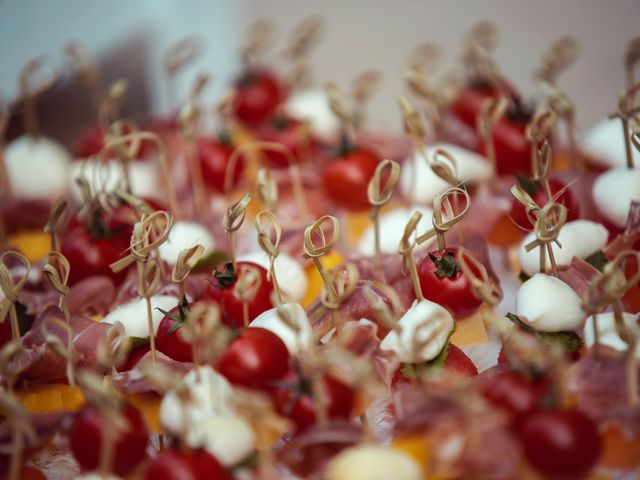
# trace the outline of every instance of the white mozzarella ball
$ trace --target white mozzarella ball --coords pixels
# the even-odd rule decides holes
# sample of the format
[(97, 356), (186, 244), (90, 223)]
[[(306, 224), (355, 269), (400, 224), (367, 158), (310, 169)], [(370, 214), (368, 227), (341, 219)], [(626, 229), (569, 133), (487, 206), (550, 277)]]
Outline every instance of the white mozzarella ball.
[[(393, 330), (380, 343), (381, 350), (394, 352), (398, 361), (405, 363), (420, 363), (429, 361), (437, 357), (445, 346), (455, 325), (454, 319), (444, 307), (427, 299), (414, 303), (398, 322), (401, 329), (399, 334)], [(414, 351), (414, 345), (416, 341), (420, 343), (426, 342), (420, 351)]]
[(516, 314), (527, 324), (538, 331), (547, 332), (573, 331), (582, 325), (585, 315), (581, 307), (581, 299), (569, 285), (556, 277), (540, 273), (538, 273), (522, 284), (516, 295)]
[(170, 265), (174, 265), (177, 261), (178, 257), (183, 250), (190, 248), (198, 244), (202, 245), (205, 251), (204, 256), (212, 252), (215, 248), (215, 242), (212, 235), (205, 227), (198, 223), (185, 221), (178, 221), (173, 224), (168, 237), (166, 241), (159, 246), (158, 250), (161, 258)]
[[(621, 120), (617, 118), (612, 119), (604, 118), (594, 125), (585, 135), (582, 142), (582, 148), (585, 153), (589, 154), (598, 165), (609, 168), (621, 167), (626, 166), (626, 150)], [(640, 156), (636, 150), (632, 147), (632, 152), (636, 166), (640, 161)], [(628, 134), (632, 134), (631, 129)]]
[[(380, 230), (380, 249), (382, 253), (387, 253), (392, 254), (396, 253), (407, 223), (415, 211), (419, 211), (423, 215), (418, 224), (418, 232), (423, 233), (432, 227), (432, 211), (430, 208), (417, 205), (409, 208), (399, 208), (383, 214), (379, 216)], [(357, 247), (358, 253), (367, 256), (373, 256), (375, 253), (375, 233), (374, 226), (370, 225), (364, 232), (361, 237)], [(425, 249), (435, 241), (435, 236), (433, 238), (415, 247), (416, 251)]]
[(335, 115), (331, 110), (329, 106), (329, 100), (323, 89), (307, 89), (296, 93), (289, 97), (285, 105), (285, 110), (292, 116), (299, 119), (309, 121), (313, 132), (319, 136), (328, 137), (336, 133), (340, 127), (339, 122)]
[[(621, 351), (626, 351), (628, 347), (619, 335), (615, 323), (614, 312), (605, 312), (596, 315), (596, 322), (598, 333), (598, 338), (599, 344)], [(637, 338), (640, 337), (640, 325), (638, 324), (639, 318), (638, 314), (627, 313), (623, 313), (624, 322), (629, 333)], [(595, 343), (594, 327), (593, 317), (589, 316), (585, 325), (584, 332), (584, 342), (587, 347), (593, 347)], [(640, 349), (636, 349), (635, 353), (636, 357), (640, 358)]]
[[(112, 324), (118, 321), (123, 324), (125, 332), (128, 336), (145, 338), (149, 336), (146, 299), (139, 298), (117, 307), (106, 315), (101, 322)], [(164, 314), (157, 308), (168, 311), (175, 307), (178, 303), (177, 297), (166, 295), (157, 295), (151, 297), (152, 319), (154, 335), (157, 333), (158, 326), (164, 316)]]
[(228, 416), (213, 416), (201, 422), (194, 424), (187, 434), (187, 443), (193, 447), (203, 447), (217, 458), (224, 467), (231, 467), (245, 460), (254, 451), (256, 439), (255, 434), (248, 422), (238, 416), (230, 415)]
[[(295, 355), (301, 350), (304, 351), (314, 343), (314, 333), (304, 308), (298, 303), (290, 302), (263, 312), (250, 323), (249, 327), (258, 327), (266, 329), (278, 335), (288, 348), (290, 354)], [(296, 323), (297, 327), (297, 331), (291, 328), (282, 317), (281, 313), (288, 314), (292, 321)]]
[(41, 136), (34, 138), (27, 135), (23, 135), (10, 143), (6, 148), (4, 160), (8, 179), (13, 192), (18, 197), (37, 199), (51, 199), (65, 193), (71, 160), (69, 153), (59, 144), (54, 140)]
[[(555, 260), (559, 267), (570, 265), (573, 257), (585, 258), (601, 250), (606, 246), (608, 238), (608, 230), (601, 224), (587, 220), (576, 220), (567, 223), (563, 226), (558, 236), (561, 247), (554, 243), (551, 244)], [(527, 253), (525, 246), (536, 239), (535, 233), (530, 233), (524, 238), (519, 247), (519, 260), (523, 272), (530, 276), (540, 271), (540, 248), (536, 247)], [(550, 261), (547, 257), (546, 265), (550, 269)], [(545, 256), (547, 252), (545, 247)]]
[[(425, 203), (432, 203), (435, 196), (439, 195), (450, 188), (450, 184), (435, 174), (422, 154), (415, 152), (414, 157), (404, 162), (400, 176), (400, 186), (404, 195), (416, 202)], [(426, 147), (426, 157), (431, 160), (437, 149), (443, 149), (452, 154), (456, 160), (457, 177), (463, 182), (478, 183), (490, 179), (493, 172), (492, 166), (486, 158), (474, 152), (452, 144), (444, 143), (436, 143)]]
[(160, 421), (166, 431), (178, 435), (185, 431), (189, 431), (195, 426), (212, 417), (221, 415), (226, 416), (235, 415), (230, 405), (233, 395), (233, 388), (227, 379), (208, 366), (202, 366), (190, 371), (182, 380), (185, 386), (189, 390), (190, 398), (185, 402), (174, 389), (167, 392), (163, 398), (160, 407)]
[[(274, 268), (279, 286), (284, 294), (294, 301), (299, 301), (305, 296), (307, 289), (307, 278), (301, 265), (289, 255), (281, 252), (276, 259), (274, 263)], [(238, 256), (237, 261), (249, 261), (257, 264), (268, 270), (270, 263), (268, 255), (263, 250), (257, 250)]]
[(640, 168), (631, 169), (623, 168), (615, 168), (607, 171), (601, 174), (594, 183), (593, 188), (593, 197), (596, 205), (601, 214), (609, 221), (619, 228), (625, 227), (627, 222), (630, 208), (632, 201), (640, 201)]
[[(80, 201), (82, 192), (76, 182), (76, 178), (84, 177), (95, 191), (104, 188), (105, 191), (112, 191), (124, 185), (124, 175), (121, 163), (115, 160), (109, 160), (105, 162), (99, 162), (96, 158), (74, 161), (70, 167), (69, 188), (74, 198)], [(160, 167), (156, 161), (146, 160), (142, 161), (134, 161), (129, 164), (129, 178), (132, 193), (139, 197), (161, 199), (165, 198), (163, 185), (160, 180)]]
[(326, 476), (327, 480), (419, 480), (423, 478), (421, 468), (413, 458), (403, 452), (387, 447), (372, 445), (360, 445), (343, 450), (331, 460), (327, 467)]

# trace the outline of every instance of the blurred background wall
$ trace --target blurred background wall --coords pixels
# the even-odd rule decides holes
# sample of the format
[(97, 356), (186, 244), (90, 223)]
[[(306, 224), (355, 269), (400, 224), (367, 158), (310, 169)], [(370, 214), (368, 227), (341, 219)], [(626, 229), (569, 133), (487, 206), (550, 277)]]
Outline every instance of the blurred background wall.
[[(355, 74), (372, 67), (382, 70), (385, 76), (385, 85), (372, 102), (371, 115), (378, 122), (399, 130), (400, 118), (394, 98), (404, 90), (401, 74), (410, 48), (427, 40), (441, 43), (450, 63), (458, 54), (462, 35), (474, 22), (487, 19), (496, 22), (502, 30), (502, 39), (496, 54), (502, 68), (528, 96), (537, 92), (530, 72), (539, 62), (541, 52), (550, 42), (566, 33), (579, 38), (583, 48), (582, 56), (560, 82), (577, 103), (579, 127), (585, 128), (614, 107), (617, 95), (623, 84), (622, 53), (629, 39), (640, 34), (640, 0), (500, 0), (472, 1), (450, 0), (327, 0), (320, 1), (288, 0), (0, 0), (0, 89), (10, 99), (16, 94), (16, 77), (24, 61), (43, 53), (60, 54), (67, 40), (78, 39), (97, 55), (107, 80), (127, 76), (132, 82), (129, 107), (135, 112), (147, 109), (164, 111), (166, 98), (162, 81), (162, 56), (167, 47), (186, 34), (197, 34), (206, 44), (205, 55), (180, 79), (185, 88), (199, 70), (211, 73), (215, 78), (207, 93), (208, 98), (216, 98), (238, 67), (237, 51), (245, 26), (261, 16), (273, 19), (279, 28), (280, 37), (302, 18), (315, 12), (327, 20), (327, 36), (313, 55), (316, 78), (320, 83), (330, 79), (345, 86)], [(72, 102), (79, 94), (68, 93), (64, 102)]]

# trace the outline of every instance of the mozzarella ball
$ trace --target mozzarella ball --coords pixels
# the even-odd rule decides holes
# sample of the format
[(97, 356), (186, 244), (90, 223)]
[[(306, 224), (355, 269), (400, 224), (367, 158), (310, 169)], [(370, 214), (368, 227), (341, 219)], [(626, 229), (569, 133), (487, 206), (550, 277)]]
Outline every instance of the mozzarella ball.
[[(577, 220), (564, 224), (558, 236), (561, 247), (552, 242), (552, 249), (556, 262), (559, 267), (570, 265), (573, 257), (585, 258), (601, 250), (606, 246), (608, 238), (608, 231), (605, 227), (598, 223), (587, 220)], [(540, 271), (540, 248), (536, 247), (527, 253), (525, 246), (537, 239), (534, 233), (530, 233), (524, 238), (519, 247), (519, 260), (522, 269), (529, 277)], [(545, 255), (547, 255), (546, 266), (550, 269), (550, 261), (545, 247)]]
[(190, 399), (186, 400), (180, 398), (179, 393), (174, 390), (167, 392), (161, 402), (159, 415), (161, 423), (167, 432), (178, 435), (185, 431), (189, 431), (195, 426), (214, 416), (231, 416), (235, 414), (231, 406), (231, 402), (233, 395), (233, 388), (227, 379), (208, 366), (202, 366), (190, 371), (182, 380), (190, 395)]
[(248, 422), (239, 416), (231, 415), (229, 416), (213, 416), (201, 422), (194, 424), (187, 434), (187, 444), (193, 447), (203, 447), (212, 454), (226, 467), (231, 467), (246, 459), (254, 450), (256, 440), (254, 432)]
[[(418, 232), (423, 233), (432, 227), (432, 211), (430, 208), (417, 205), (409, 208), (399, 208), (383, 214), (379, 216), (380, 230), (380, 249), (382, 253), (396, 254), (396, 253), (407, 223), (415, 211), (419, 211), (423, 215), (418, 224)], [(358, 253), (367, 256), (373, 256), (375, 253), (375, 233), (374, 226), (372, 223), (364, 232), (361, 237), (357, 247)], [(421, 244), (416, 246), (415, 251), (423, 250), (435, 241), (435, 236), (433, 238)]]
[[(609, 168), (622, 167), (626, 166), (626, 150), (621, 119), (616, 118), (612, 119), (604, 118), (594, 125), (587, 133), (584, 137), (582, 143), (582, 150), (593, 158), (594, 162), (603, 167)], [(632, 147), (632, 153), (636, 166), (640, 161), (640, 154)], [(629, 135), (633, 132), (629, 128)]]
[[(598, 331), (598, 338), (599, 344), (621, 351), (626, 351), (628, 347), (619, 335), (615, 323), (614, 312), (605, 312), (596, 315), (596, 323)], [(640, 326), (638, 323), (639, 318), (638, 314), (627, 313), (623, 313), (624, 322), (629, 333), (636, 337), (640, 337)], [(584, 342), (587, 347), (593, 347), (595, 343), (593, 316), (588, 316), (584, 331)], [(635, 352), (636, 357), (640, 359), (640, 349), (637, 348)]]
[(327, 480), (419, 480), (423, 478), (420, 467), (413, 458), (403, 452), (387, 447), (363, 444), (346, 449), (334, 457), (327, 466), (326, 475)]
[(215, 247), (215, 242), (212, 235), (205, 227), (198, 223), (185, 221), (178, 221), (173, 224), (168, 237), (166, 241), (159, 246), (158, 250), (161, 258), (170, 265), (174, 265), (177, 261), (178, 257), (183, 250), (190, 248), (197, 244), (203, 245), (205, 251), (204, 255), (211, 253)]
[(339, 122), (335, 115), (331, 110), (329, 106), (329, 100), (323, 89), (307, 89), (296, 93), (289, 97), (285, 105), (285, 109), (288, 114), (296, 118), (310, 122), (312, 131), (316, 134), (323, 137), (329, 137), (336, 133), (340, 127)]
[[(399, 334), (393, 330), (380, 343), (381, 350), (393, 352), (396, 356), (397, 360), (404, 363), (420, 363), (429, 361), (438, 356), (446, 344), (455, 324), (453, 317), (444, 307), (427, 299), (414, 303), (398, 322), (401, 329)], [(414, 339), (421, 343), (428, 340), (420, 351), (414, 351)]]
[[(74, 198), (80, 201), (82, 192), (76, 182), (76, 178), (83, 177), (88, 181), (90, 186), (96, 191), (102, 188), (106, 191), (112, 191), (119, 187), (124, 185), (124, 175), (121, 163), (115, 160), (109, 160), (105, 162), (100, 162), (94, 158), (73, 162), (70, 168), (69, 187)], [(165, 198), (164, 188), (160, 180), (160, 167), (156, 161), (147, 160), (143, 161), (134, 161), (129, 163), (129, 178), (132, 193), (139, 197), (161, 199)]]
[[(307, 289), (307, 277), (301, 265), (294, 259), (290, 256), (284, 253), (280, 253), (274, 263), (275, 274), (280, 288), (284, 294), (294, 301), (299, 301), (305, 296)], [(257, 264), (268, 270), (270, 263), (268, 255), (263, 250), (258, 250), (241, 255), (236, 259), (239, 261), (249, 261)]]
[[(404, 162), (400, 176), (400, 186), (404, 195), (415, 202), (426, 203), (431, 203), (436, 196), (451, 188), (450, 184), (435, 174), (422, 154), (415, 152), (414, 157)], [(474, 152), (452, 144), (444, 143), (436, 143), (426, 147), (426, 158), (431, 159), (437, 149), (444, 149), (453, 155), (456, 160), (457, 177), (464, 183), (478, 183), (490, 179), (493, 173), (492, 165), (486, 158)]]
[[(139, 298), (117, 307), (106, 315), (101, 322), (112, 324), (118, 321), (123, 324), (125, 332), (128, 336), (135, 337), (145, 338), (149, 336), (146, 299)], [(157, 295), (150, 298), (152, 311), (151, 312), (154, 336), (157, 332), (158, 326), (164, 316), (164, 314), (157, 308), (168, 311), (175, 307), (178, 303), (177, 297), (166, 295)]]
[(53, 140), (42, 136), (35, 138), (27, 135), (23, 135), (10, 143), (6, 148), (4, 161), (10, 186), (14, 194), (19, 197), (35, 199), (51, 199), (65, 193), (71, 160), (69, 153), (60, 144)]
[[(261, 314), (250, 323), (248, 327), (260, 327), (271, 331), (280, 337), (287, 347), (291, 355), (296, 355), (300, 350), (304, 351), (314, 343), (314, 333), (304, 308), (298, 303), (291, 302), (266, 311)], [(297, 326), (297, 331), (291, 328), (282, 317), (280, 314), (281, 311), (288, 315)]]
[(601, 214), (609, 221), (619, 228), (624, 228), (627, 223), (630, 208), (632, 201), (640, 201), (640, 168), (631, 169), (623, 168), (615, 168), (607, 171), (601, 174), (596, 180), (592, 188), (593, 196), (596, 205)]
[(569, 285), (555, 277), (541, 273), (537, 273), (520, 287), (516, 295), (516, 314), (527, 324), (538, 331), (547, 332), (573, 331), (582, 325), (585, 315), (581, 307), (581, 299)]

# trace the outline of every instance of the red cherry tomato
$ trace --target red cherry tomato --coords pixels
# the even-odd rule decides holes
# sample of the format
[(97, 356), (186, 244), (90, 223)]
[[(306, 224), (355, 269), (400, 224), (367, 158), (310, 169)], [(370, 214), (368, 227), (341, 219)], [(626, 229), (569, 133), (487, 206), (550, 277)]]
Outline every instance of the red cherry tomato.
[(494, 405), (507, 411), (512, 417), (514, 422), (518, 422), (527, 415), (539, 409), (544, 397), (549, 393), (550, 383), (548, 379), (544, 377), (535, 380), (529, 379), (514, 371), (509, 370), (505, 370), (497, 373), (489, 378), (487, 384), (483, 386), (482, 393), (486, 399)]
[(126, 360), (122, 365), (115, 369), (119, 372), (124, 372), (132, 370), (142, 358), (146, 353), (150, 351), (150, 345), (145, 345), (134, 348), (130, 351)]
[[(524, 114), (511, 116), (507, 113), (494, 127), (492, 137), (495, 149), (496, 167), (498, 175), (527, 174), (531, 172), (531, 168), (530, 145), (527, 141), (525, 135), (525, 129), (531, 117)], [(479, 142), (478, 152), (486, 155), (484, 142)]]
[(491, 86), (488, 82), (475, 82), (459, 92), (456, 98), (450, 107), (451, 112), (462, 122), (475, 130), (476, 126), (477, 118), (486, 100), (491, 98), (495, 98), (498, 94), (497, 90)]
[[(449, 342), (447, 354), (443, 367), (447, 371), (454, 372), (459, 375), (467, 377), (473, 377), (478, 375), (478, 371), (477, 368), (471, 359), (458, 347), (450, 343)], [(416, 379), (411, 377), (407, 377), (403, 372), (402, 365), (395, 370), (392, 376), (391, 383), (391, 387), (395, 389), (398, 384), (410, 384), (415, 383)], [(416, 368), (420, 369), (423, 365), (417, 365)]]
[[(105, 130), (100, 125), (93, 125), (84, 132), (79, 139), (74, 152), (76, 158), (83, 159), (98, 155), (105, 146), (106, 134)], [(155, 148), (154, 143), (148, 140), (142, 140), (133, 158), (145, 158), (151, 150)], [(132, 129), (126, 124), (123, 129), (124, 134), (132, 133)]]
[[(296, 433), (304, 432), (316, 423), (316, 416), (315, 401), (312, 394), (312, 385), (310, 379), (305, 377), (301, 374), (291, 371), (284, 379), (283, 384), (289, 383), (290, 386), (278, 386), (273, 389), (272, 396), (277, 411), (292, 420), (296, 428)], [(347, 420), (351, 417), (355, 402), (355, 394), (352, 388), (330, 375), (324, 374), (322, 378), (328, 418), (334, 420)]]
[(158, 350), (176, 361), (187, 362), (193, 362), (192, 349), (191, 344), (182, 338), (184, 331), (182, 324), (185, 318), (180, 316), (188, 313), (188, 309), (181, 312), (180, 306), (176, 306), (165, 315), (159, 324), (156, 339), (156, 345)]
[[(226, 175), (230, 158), (233, 153), (234, 149), (231, 145), (226, 144), (207, 138), (200, 138), (197, 143), (198, 155), (202, 170), (204, 179), (207, 185), (218, 192), (224, 193)], [(231, 187), (235, 187), (239, 182), (245, 167), (244, 157), (240, 156), (235, 164), (231, 183)]]
[[(513, 197), (510, 216), (516, 224), (525, 229), (530, 231), (533, 226), (526, 214), (525, 207)], [(568, 211), (567, 221), (575, 220), (579, 218), (579, 204), (568, 188), (558, 198), (556, 203), (560, 203), (566, 206)], [(549, 201), (545, 188), (537, 182), (533, 183), (529, 186), (529, 190), (536, 190), (532, 197), (537, 204), (542, 207)], [(552, 196), (556, 194), (566, 187), (563, 183), (554, 179), (549, 179), (549, 184)]]
[(463, 273), (456, 260), (457, 248), (448, 248), (444, 251), (434, 251), (425, 256), (418, 266), (418, 272), (421, 289), (425, 298), (438, 304), (450, 311), (455, 318), (464, 318), (477, 311), (482, 302), (473, 295), (468, 278)]
[(289, 365), (289, 355), (286, 345), (277, 335), (270, 331), (262, 328), (244, 328), (238, 337), (232, 340), (226, 348), (218, 361), (217, 370), (233, 384), (256, 388), (266, 387), (272, 382), (281, 378), (287, 373)]
[(348, 210), (368, 210), (371, 206), (368, 200), (367, 192), (368, 184), (371, 179), (380, 160), (376, 154), (368, 150), (358, 149), (346, 154), (341, 157), (328, 162), (325, 166), (323, 172), (323, 180), (325, 192), (335, 205)]
[(231, 480), (231, 476), (218, 461), (215, 457), (203, 449), (192, 451), (164, 450), (148, 465), (145, 475), (146, 480)]
[(531, 465), (546, 478), (553, 479), (581, 479), (587, 476), (598, 461), (602, 447), (602, 441), (596, 424), (588, 417), (580, 411), (572, 409), (534, 412), (524, 419), (519, 431), (519, 437), (526, 457)]
[(79, 281), (92, 276), (101, 275), (111, 278), (117, 287), (126, 277), (126, 269), (116, 274), (111, 269), (109, 265), (125, 256), (130, 243), (131, 227), (126, 225), (111, 230), (112, 233), (101, 236), (94, 236), (82, 225), (76, 225), (63, 235), (61, 243), (61, 253), (68, 259), (70, 266), (69, 284), (73, 285)]
[[(282, 115), (276, 115), (258, 129), (256, 133), (261, 141), (277, 143), (285, 147), (291, 151), (294, 161), (298, 163), (305, 160), (305, 155), (309, 154), (312, 148), (310, 133), (304, 123), (296, 119)], [(263, 154), (267, 164), (271, 167), (276, 168), (285, 168), (289, 166), (289, 160), (285, 155), (279, 152), (270, 150), (265, 150)]]
[(258, 70), (252, 70), (244, 73), (234, 84), (235, 94), (232, 107), (235, 117), (241, 122), (250, 126), (255, 126), (268, 119), (283, 101), (285, 97), (283, 89), (274, 73), (263, 69)]
[(460, 375), (468, 377), (473, 377), (478, 375), (478, 371), (477, 368), (471, 359), (458, 347), (450, 343), (446, 359), (445, 358), (444, 369), (448, 371), (454, 372)]
[(239, 261), (237, 265), (237, 272), (234, 272), (231, 263), (226, 264), (223, 269), (214, 273), (214, 280), (208, 289), (208, 296), (219, 304), (222, 312), (222, 321), (229, 326), (239, 328), (244, 326), (243, 302), (238, 297), (234, 288), (238, 279), (253, 269), (257, 270), (260, 278), (260, 286), (252, 300), (248, 302), (248, 317), (249, 322), (265, 311), (274, 308), (271, 299), (273, 288), (273, 282), (267, 278), (267, 270), (253, 262)]
[[(122, 413), (127, 424), (127, 428), (116, 435), (114, 446), (113, 467), (113, 473), (123, 477), (127, 475), (144, 459), (148, 440), (148, 430), (143, 416), (137, 408), (125, 402)], [(72, 452), (83, 471), (95, 470), (99, 466), (101, 442), (103, 438), (104, 420), (93, 406), (85, 405), (76, 415), (69, 431), (69, 438)]]

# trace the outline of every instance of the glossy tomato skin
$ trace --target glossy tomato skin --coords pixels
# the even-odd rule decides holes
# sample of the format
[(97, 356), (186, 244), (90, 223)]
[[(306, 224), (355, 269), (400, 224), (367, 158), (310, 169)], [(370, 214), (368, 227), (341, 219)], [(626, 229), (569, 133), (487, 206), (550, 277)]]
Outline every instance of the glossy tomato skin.
[(462, 89), (450, 107), (451, 112), (461, 121), (475, 130), (478, 115), (480, 112), (485, 101), (496, 97), (498, 92), (487, 83), (479, 83), (475, 85), (470, 85)]
[(102, 275), (111, 278), (116, 286), (120, 285), (126, 276), (126, 269), (116, 274), (111, 269), (109, 265), (125, 256), (130, 242), (131, 230), (130, 226), (124, 226), (120, 229), (107, 236), (99, 237), (92, 236), (83, 225), (77, 225), (66, 232), (61, 241), (61, 252), (70, 262), (69, 284), (72, 285), (86, 278), (97, 275)]
[(328, 162), (325, 166), (323, 172), (323, 181), (325, 192), (334, 204), (341, 208), (358, 211), (369, 209), (371, 205), (368, 200), (367, 192), (368, 184), (374, 174), (380, 159), (376, 154), (369, 150), (357, 149)]
[(289, 355), (286, 345), (277, 335), (270, 331), (262, 328), (252, 327), (243, 329), (238, 336), (229, 343), (219, 359), (217, 365), (217, 370), (233, 384), (240, 385), (251, 388), (263, 388), (269, 386), (273, 382), (280, 379), (286, 375), (289, 368)]
[[(299, 163), (305, 160), (305, 155), (310, 153), (312, 146), (312, 142), (309, 131), (301, 121), (284, 115), (277, 115), (259, 127), (256, 133), (260, 141), (277, 143), (285, 147), (291, 151), (295, 163)], [(286, 168), (290, 165), (288, 159), (284, 154), (277, 151), (265, 150), (261, 153), (263, 153), (267, 166), (274, 168)]]
[[(580, 210), (579, 205), (576, 199), (572, 194), (568, 188), (557, 198), (556, 203), (564, 204), (567, 208), (567, 221), (572, 221), (579, 218)], [(525, 207), (513, 197), (510, 216), (517, 225), (527, 230), (531, 230), (533, 226), (527, 217)], [(537, 204), (542, 207), (549, 201), (545, 188), (541, 186), (532, 197)], [(556, 194), (566, 187), (563, 183), (554, 179), (549, 179), (549, 184), (552, 196)]]
[(440, 276), (436, 274), (439, 269), (432, 256), (437, 260), (445, 258), (455, 261), (458, 248), (448, 248), (443, 251), (433, 251), (422, 260), (418, 266), (418, 272), (421, 289), (425, 298), (438, 304), (450, 311), (455, 318), (464, 318), (476, 312), (480, 306), (482, 302), (473, 295), (469, 281), (467, 277), (458, 266), (452, 276)]
[(566, 409), (562, 410), (534, 412), (524, 420), (519, 430), (519, 437), (526, 457), (531, 465), (548, 479), (581, 479), (587, 476), (598, 461), (602, 448), (602, 441), (597, 426), (591, 419), (581, 412), (575, 409)]
[[(222, 314), (222, 320), (226, 325), (236, 328), (240, 328), (244, 326), (243, 304), (234, 292), (234, 287), (237, 280), (227, 286), (220, 284), (215, 278), (210, 285), (207, 292), (207, 296), (219, 304)], [(246, 273), (247, 266), (258, 270), (260, 277), (260, 287), (254, 297), (248, 304), (249, 322), (268, 309), (274, 308), (271, 299), (273, 288), (273, 283), (268, 277), (268, 273), (266, 269), (254, 262), (238, 261), (235, 274), (239, 277)], [(231, 264), (227, 264), (224, 268), (230, 268)]]
[[(127, 430), (119, 433), (116, 437), (114, 449), (113, 473), (123, 477), (129, 474), (145, 457), (149, 433), (141, 412), (131, 404), (126, 403), (123, 408), (122, 413), (128, 425)], [(69, 438), (72, 452), (83, 471), (95, 470), (99, 466), (100, 448), (103, 436), (103, 420), (95, 408), (90, 405), (85, 405), (76, 415), (69, 431)]]
[[(311, 393), (310, 379), (302, 378), (298, 373), (290, 372), (282, 383), (292, 383), (293, 388), (278, 386), (272, 390), (272, 396), (276, 410), (281, 414), (292, 420), (295, 425), (295, 433), (301, 433), (316, 424), (316, 418), (315, 401)], [(355, 393), (351, 388), (331, 375), (323, 375), (322, 379), (326, 401), (328, 418), (332, 420), (347, 420), (351, 417), (355, 403)]]
[(124, 363), (120, 366), (115, 369), (119, 372), (124, 372), (132, 370), (142, 358), (147, 353), (151, 350), (149, 345), (144, 345), (132, 349), (129, 353), (127, 358)]
[(284, 100), (285, 96), (284, 90), (275, 74), (269, 70), (263, 69), (256, 69), (244, 73), (234, 84), (235, 90), (235, 94), (232, 104), (234, 115), (239, 121), (249, 126), (254, 127), (267, 120)]
[(184, 328), (179, 321), (170, 317), (180, 315), (180, 308), (177, 306), (167, 313), (171, 314), (164, 316), (159, 325), (156, 337), (156, 345), (158, 350), (174, 360), (182, 362), (193, 362), (192, 347), (187, 341), (183, 339)]
[[(443, 367), (445, 371), (452, 372), (459, 375), (470, 378), (478, 375), (478, 371), (477, 368), (473, 362), (460, 348), (449, 342), (447, 355), (444, 362)], [(394, 372), (391, 379), (391, 387), (395, 389), (398, 384), (410, 384), (415, 383), (416, 379), (406, 377), (402, 372), (402, 366), (400, 366)], [(421, 365), (416, 365), (417, 370), (421, 368)], [(439, 367), (431, 367), (435, 368)]]
[[(492, 136), (495, 150), (496, 162), (496, 168), (498, 175), (504, 175), (527, 174), (531, 172), (531, 167), (530, 146), (525, 137), (525, 130), (530, 118), (510, 118), (507, 115), (498, 122), (493, 131)], [(478, 151), (486, 155), (484, 143), (480, 141)]]
[[(228, 144), (222, 143), (210, 138), (199, 138), (197, 144), (198, 156), (201, 166), (204, 180), (209, 187), (218, 192), (224, 193), (225, 179), (229, 162), (234, 150), (233, 146)], [(240, 156), (235, 163), (231, 185), (232, 188), (238, 185), (244, 171), (245, 165), (244, 157)]]
[[(105, 130), (100, 125), (94, 125), (86, 129), (79, 139), (74, 150), (75, 158), (83, 159), (98, 155), (105, 146), (106, 136)], [(155, 147), (154, 143), (148, 140), (143, 140), (140, 144), (133, 158), (144, 158)], [(123, 130), (124, 134), (132, 133), (132, 129), (126, 125)]]
[(231, 480), (231, 476), (220, 464), (215, 457), (203, 449), (191, 451), (167, 450), (160, 453), (149, 465), (146, 470), (145, 475), (145, 480)]

